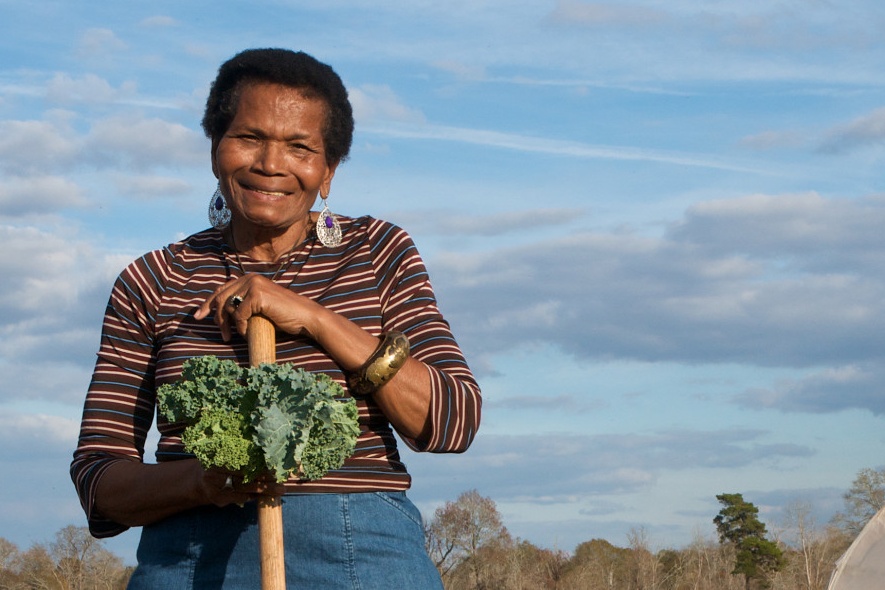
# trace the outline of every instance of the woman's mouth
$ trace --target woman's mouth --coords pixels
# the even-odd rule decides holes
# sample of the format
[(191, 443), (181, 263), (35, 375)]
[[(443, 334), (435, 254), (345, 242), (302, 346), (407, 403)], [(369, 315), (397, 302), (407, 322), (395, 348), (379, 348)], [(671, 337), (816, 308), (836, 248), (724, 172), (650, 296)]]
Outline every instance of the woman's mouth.
[(285, 197), (289, 194), (288, 192), (278, 191), (263, 189), (257, 187), (244, 185), (244, 188), (249, 191), (262, 195), (275, 198)]

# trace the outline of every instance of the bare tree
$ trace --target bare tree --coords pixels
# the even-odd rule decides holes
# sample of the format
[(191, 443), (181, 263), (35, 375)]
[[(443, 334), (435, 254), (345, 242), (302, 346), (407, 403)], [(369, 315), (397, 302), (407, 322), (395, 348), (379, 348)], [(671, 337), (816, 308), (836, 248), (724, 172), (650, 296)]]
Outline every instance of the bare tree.
[(63, 587), (56, 575), (54, 563), (46, 546), (42, 544), (35, 544), (21, 555), (19, 576), (24, 585), (19, 587), (35, 590), (55, 590)]
[(563, 567), (567, 560), (567, 556), (560, 551), (553, 551), (540, 548), (527, 541), (517, 541), (511, 545), (508, 552), (509, 562), (507, 586), (500, 586), (509, 590), (535, 590), (549, 588), (557, 588), (558, 583), (562, 576)]
[(481, 588), (480, 565), (478, 557), (479, 550), (490, 543), (504, 539), (509, 540), (509, 534), (504, 527), (494, 501), (480, 495), (475, 489), (461, 494), (456, 501), (447, 503), (436, 510), (434, 516), (426, 530), (426, 541), (429, 553), (445, 579), (456, 568), (465, 564), (470, 568), (474, 579), (474, 587)]
[(866, 524), (885, 504), (885, 468), (876, 469), (864, 468), (859, 471), (849, 490), (843, 496), (845, 509), (834, 517), (834, 523), (848, 533), (852, 538), (857, 536)]
[(121, 559), (104, 548), (99, 540), (93, 538), (85, 527), (68, 526), (58, 531), (53, 542), (49, 544), (36, 543), (25, 552), (20, 552), (15, 545), (5, 539), (0, 538), (0, 590), (115, 590), (125, 588), (132, 570), (124, 566)]
[(563, 587), (569, 590), (618, 590), (630, 588), (630, 550), (617, 547), (602, 539), (594, 539), (577, 545), (571, 561), (564, 567), (563, 582)]
[(55, 541), (51, 544), (50, 554), (56, 565), (56, 574), (65, 590), (112, 590), (120, 586), (121, 580), (126, 572), (121, 559), (105, 549), (100, 541), (92, 536), (86, 527), (77, 527), (72, 525), (63, 528), (56, 533)]
[(700, 530), (695, 530), (692, 542), (684, 549), (677, 552), (681, 557), (681, 568), (678, 576), (671, 579), (668, 587), (680, 590), (741, 590), (745, 585), (743, 580), (731, 574), (736, 553), (735, 548), (729, 544), (724, 545), (717, 543), (714, 539), (705, 537)]
[(809, 503), (797, 501), (788, 505), (786, 509), (786, 523), (791, 545), (795, 548), (797, 567), (800, 573), (802, 584), (801, 588), (809, 590), (823, 590), (827, 588), (834, 565), (839, 556), (845, 551), (850, 541), (846, 534), (834, 527), (824, 528), (818, 527), (813, 515), (812, 507)]
[(18, 573), (21, 558), (19, 549), (14, 543), (4, 538), (0, 537), (0, 590), (13, 590), (18, 584), (20, 580)]
[(632, 556), (634, 575), (634, 586), (636, 590), (660, 590), (672, 586), (672, 581), (682, 575), (682, 560), (676, 551), (656, 551), (651, 546), (647, 529), (643, 527), (634, 528), (628, 532), (627, 537)]
[(647, 530), (643, 527), (637, 528), (633, 527), (627, 534), (628, 543), (631, 551), (633, 575), (636, 590), (658, 590), (661, 565), (655, 554), (650, 547)]

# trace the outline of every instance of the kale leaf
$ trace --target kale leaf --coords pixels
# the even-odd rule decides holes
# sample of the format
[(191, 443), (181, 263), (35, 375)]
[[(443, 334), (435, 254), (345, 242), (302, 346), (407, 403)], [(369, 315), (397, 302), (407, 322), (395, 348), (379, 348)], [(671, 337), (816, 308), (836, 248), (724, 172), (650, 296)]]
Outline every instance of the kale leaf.
[(183, 364), (181, 381), (160, 386), (157, 392), (159, 412), (169, 421), (187, 424), (182, 435), (185, 450), (194, 454), (205, 468), (217, 467), (241, 473), (247, 482), (268, 473), (279, 482), (285, 481), (292, 475), (308, 480), (319, 479), (330, 470), (339, 468), (353, 452), (359, 432), (357, 407), (353, 399), (346, 398), (343, 388), (327, 375), (311, 373), (290, 364), (263, 364), (245, 370), (232, 361), (220, 360), (213, 356), (191, 358)]

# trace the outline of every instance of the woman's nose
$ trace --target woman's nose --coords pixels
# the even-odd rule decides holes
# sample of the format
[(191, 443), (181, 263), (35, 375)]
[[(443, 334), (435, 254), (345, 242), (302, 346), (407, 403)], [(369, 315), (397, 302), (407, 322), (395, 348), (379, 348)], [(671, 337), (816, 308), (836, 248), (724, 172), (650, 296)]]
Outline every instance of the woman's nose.
[(258, 153), (254, 165), (258, 171), (268, 175), (274, 175), (281, 174), (285, 168), (285, 147), (276, 142), (268, 141), (264, 141)]

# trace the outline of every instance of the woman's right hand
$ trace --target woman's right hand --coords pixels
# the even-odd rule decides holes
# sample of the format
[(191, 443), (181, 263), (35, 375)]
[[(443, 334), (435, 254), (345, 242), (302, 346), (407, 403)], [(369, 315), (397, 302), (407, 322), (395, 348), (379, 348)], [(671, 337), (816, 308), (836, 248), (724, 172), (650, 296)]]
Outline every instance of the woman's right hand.
[(263, 496), (273, 496), (282, 495), (285, 491), (285, 486), (269, 478), (260, 479), (255, 481), (244, 483), (240, 475), (219, 469), (204, 470), (199, 484), (207, 504), (212, 504), (219, 507), (223, 507), (232, 504), (242, 505), (248, 501)]
[[(205, 505), (226, 506), (232, 504), (242, 504), (257, 497), (280, 495), (285, 491), (283, 485), (269, 480), (243, 483), (241, 477), (222, 470), (215, 469), (205, 470), (196, 459), (189, 459), (152, 464), (145, 464), (135, 460), (122, 459), (110, 465), (97, 482), (95, 498), (95, 508), (102, 517), (127, 526), (141, 526), (153, 523), (185, 510)], [(231, 488), (227, 489), (227, 477), (231, 476)]]
[(277, 330), (297, 335), (307, 335), (313, 337), (314, 328), (319, 316), (333, 313), (314, 301), (276, 283), (261, 275), (250, 273), (219, 286), (200, 306), (195, 312), (195, 319), (201, 320), (212, 315), (222, 334), (222, 339), (226, 342), (230, 340), (234, 330), (244, 337), (247, 332), (249, 318), (255, 315), (262, 315), (272, 322)]

